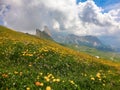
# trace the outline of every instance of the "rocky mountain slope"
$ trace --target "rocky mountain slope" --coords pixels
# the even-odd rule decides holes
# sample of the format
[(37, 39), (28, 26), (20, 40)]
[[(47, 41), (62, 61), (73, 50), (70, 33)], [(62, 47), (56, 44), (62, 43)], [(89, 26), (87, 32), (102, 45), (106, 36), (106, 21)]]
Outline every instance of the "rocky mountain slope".
[(43, 31), (39, 30), (41, 29), (36, 29), (36, 36), (40, 38), (46, 39), (53, 40), (51, 35), (50, 31), (47, 26), (45, 26)]
[(85, 46), (86, 46), (94, 48), (105, 51), (113, 51), (115, 50), (111, 48), (111, 47), (104, 44), (95, 36), (89, 36), (91, 35), (85, 36), (79, 36), (71, 34), (67, 34), (69, 35), (64, 36), (66, 35), (53, 35), (54, 40), (58, 42), (64, 44), (69, 44), (78, 45), (82, 46), (80, 45)]

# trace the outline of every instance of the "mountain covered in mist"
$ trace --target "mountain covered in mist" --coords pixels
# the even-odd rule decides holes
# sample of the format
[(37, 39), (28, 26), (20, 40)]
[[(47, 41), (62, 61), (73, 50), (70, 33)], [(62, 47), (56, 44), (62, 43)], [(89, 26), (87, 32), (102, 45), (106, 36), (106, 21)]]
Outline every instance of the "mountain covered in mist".
[(70, 34), (61, 32), (54, 32), (49, 29), (50, 28), (46, 26), (45, 25), (43, 30), (37, 29), (36, 30), (36, 36), (40, 38), (52, 40), (54, 40), (59, 43), (69, 45), (85, 46), (98, 49), (98, 50), (105, 51), (110, 51), (119, 52), (119, 49), (118, 48), (114, 48), (109, 45), (105, 45), (107, 44), (105, 43), (100, 39), (98, 38), (100, 37), (90, 35), (80, 36), (74, 34)]
[(106, 45), (103, 43), (102, 42), (98, 37), (90, 35), (83, 36), (79, 36), (72, 34), (64, 35), (58, 34), (54, 34), (53, 36), (54, 40), (60, 43), (64, 44), (68, 44), (79, 45), (86, 46), (94, 48), (105, 51), (114, 51), (110, 46)]

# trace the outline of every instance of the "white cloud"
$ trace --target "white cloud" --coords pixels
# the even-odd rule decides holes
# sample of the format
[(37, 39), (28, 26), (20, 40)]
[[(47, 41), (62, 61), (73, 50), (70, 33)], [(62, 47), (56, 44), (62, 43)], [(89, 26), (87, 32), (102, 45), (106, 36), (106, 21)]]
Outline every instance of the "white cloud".
[(115, 9), (113, 10), (112, 10), (108, 12), (112, 17), (114, 20), (120, 23), (120, 9)]
[(116, 22), (113, 17), (110, 13), (102, 13), (102, 9), (95, 5), (96, 4), (92, 1), (86, 1), (88, 2), (81, 3), (80, 2), (78, 7), (79, 11), (79, 16), (80, 20), (85, 28), (83, 29), (89, 29), (87, 30), (89, 34), (98, 35), (104, 35), (108, 34), (109, 35), (117, 33), (119, 30), (120, 32), (119, 23), (120, 22)]
[(59, 23), (55, 20), (54, 19), (53, 27), (55, 30), (59, 30), (60, 28), (60, 27)]
[(62, 30), (68, 29), (69, 27), (73, 27), (70, 25), (74, 18), (75, 18), (75, 13), (77, 16), (77, 13), (75, 11), (76, 5), (75, 0), (70, 0), (66, 1), (62, 0), (54, 0), (54, 2), (51, 0), (20, 0), (4, 0), (3, 2), (11, 6), (11, 8), (8, 13), (7, 11), (5, 18), (4, 16), (4, 21), (6, 21), (7, 25), (8, 26), (18, 30), (29, 30), (27, 31), (34, 30), (36, 28), (43, 27), (44, 25), (48, 25), (52, 30), (54, 22), (55, 21), (56, 21), (60, 24), (59, 28)]

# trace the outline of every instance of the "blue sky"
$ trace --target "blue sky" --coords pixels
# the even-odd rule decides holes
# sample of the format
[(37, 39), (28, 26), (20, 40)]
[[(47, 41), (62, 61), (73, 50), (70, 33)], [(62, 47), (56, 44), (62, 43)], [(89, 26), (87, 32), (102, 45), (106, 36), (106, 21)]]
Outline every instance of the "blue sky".
[[(103, 8), (108, 6), (111, 5), (115, 4), (120, 3), (120, 0), (94, 0), (94, 2), (95, 2), (97, 6), (99, 6)], [(77, 0), (77, 3), (82, 2), (88, 1), (86, 0)]]

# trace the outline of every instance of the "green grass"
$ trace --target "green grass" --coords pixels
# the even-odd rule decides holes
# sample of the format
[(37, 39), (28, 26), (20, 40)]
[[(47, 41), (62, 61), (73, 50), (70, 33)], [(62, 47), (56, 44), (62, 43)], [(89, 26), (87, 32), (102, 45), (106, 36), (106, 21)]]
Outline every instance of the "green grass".
[(118, 62), (120, 62), (120, 53), (107, 51), (101, 51), (94, 48), (91, 48), (86, 46), (82, 46), (78, 45), (80, 46), (72, 45), (62, 45), (68, 47), (77, 51), (86, 53), (93, 56), (99, 56), (100, 58), (107, 59)]
[(52, 41), (40, 39), (34, 36), (21, 33), (13, 31), (4, 27), (0, 26), (0, 90), (49, 90), (45, 87), (49, 87), (53, 90), (119, 90), (120, 88), (120, 71), (119, 73), (120, 67), (120, 63), (116, 63), (111, 61), (100, 59), (98, 59), (89, 55), (72, 50), (59, 45)]

